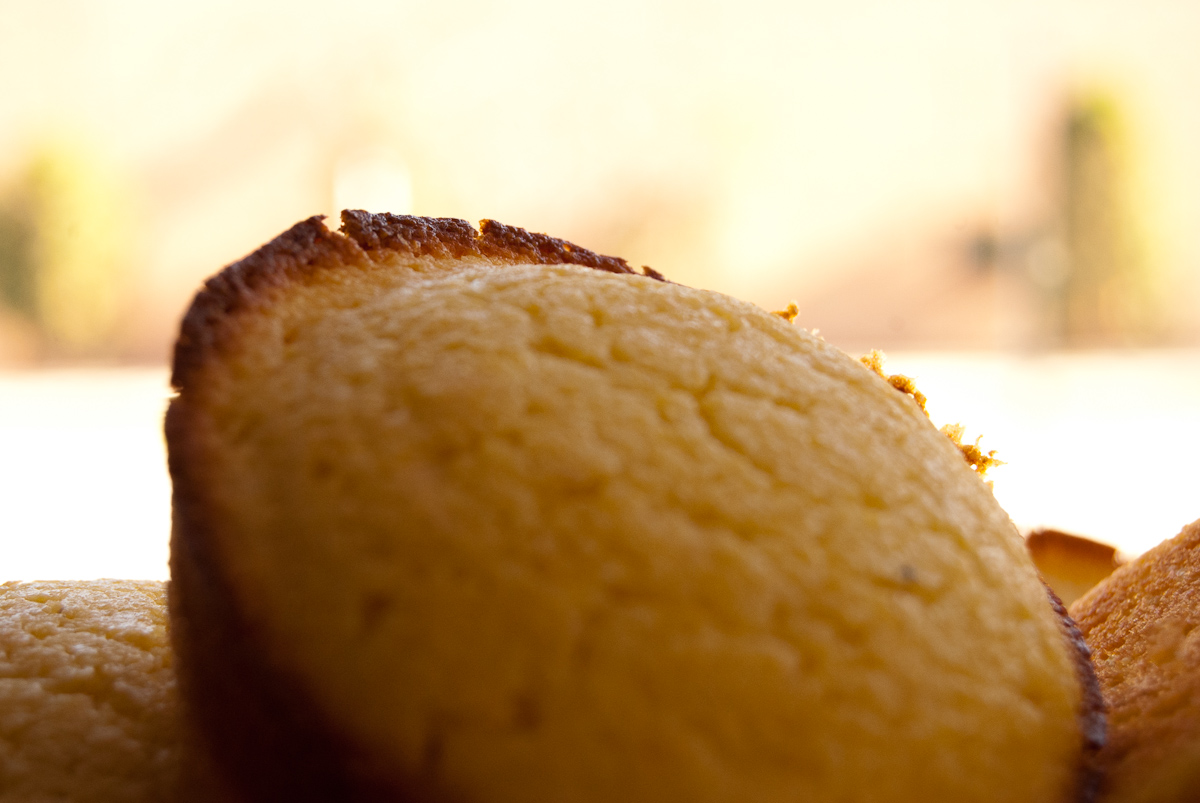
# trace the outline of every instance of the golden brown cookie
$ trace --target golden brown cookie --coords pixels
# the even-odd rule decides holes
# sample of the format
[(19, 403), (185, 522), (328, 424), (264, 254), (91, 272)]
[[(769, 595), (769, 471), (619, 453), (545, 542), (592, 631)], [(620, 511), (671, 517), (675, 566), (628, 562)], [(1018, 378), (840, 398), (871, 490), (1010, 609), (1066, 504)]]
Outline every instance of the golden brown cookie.
[(345, 213), (341, 234), (308, 220), (210, 280), (183, 321), (167, 428), (174, 496), (172, 617), (184, 688), (223, 765), (254, 800), (585, 801), (1076, 801), (1088, 795), (1087, 749), (1102, 733), (1086, 658), (1045, 591), (1013, 525), (953, 443), (932, 426), (913, 400), (862, 365), (779, 317), (722, 295), (675, 285), (561, 241), (496, 224)]
[(1098, 759), (1108, 775), (1102, 799), (1114, 803), (1182, 803), (1200, 800), (1200, 522), (1192, 523), (1174, 538), (1163, 543), (1124, 566), (1075, 603), (1070, 609), (1093, 652), (1094, 663), (1109, 710), (1109, 734)]
[(148, 803), (166, 800), (173, 793), (179, 765), (179, 729), (171, 651), (168, 643), (165, 592), (162, 582), (104, 580), (91, 582), (0, 583), (0, 801), (7, 803), (58, 801), (81, 803)]
[(52, 581), (0, 584), (0, 803), (236, 803), (231, 790), (220, 782), (208, 755), (200, 751), (177, 696), (173, 654), (168, 639), (165, 583), (155, 581), (98, 580), (94, 581)]

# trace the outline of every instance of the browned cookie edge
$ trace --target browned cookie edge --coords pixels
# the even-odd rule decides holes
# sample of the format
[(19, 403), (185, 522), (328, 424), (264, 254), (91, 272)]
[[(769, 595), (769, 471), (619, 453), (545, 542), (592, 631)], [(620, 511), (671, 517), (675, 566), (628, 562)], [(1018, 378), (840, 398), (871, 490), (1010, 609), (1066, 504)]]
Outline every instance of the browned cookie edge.
[[(328, 267), (364, 266), (394, 255), (455, 259), (475, 257), (511, 264), (572, 264), (618, 274), (637, 274), (622, 258), (602, 255), (564, 240), (484, 219), (478, 232), (466, 220), (366, 213), (360, 210), (342, 211), (340, 232), (329, 231), (320, 215), (305, 219), (244, 258), (224, 268), (204, 284), (184, 316), (174, 349), (171, 385), (179, 391), (186, 386), (188, 374), (197, 369), (209, 353), (220, 350), (238, 313), (267, 306), (271, 292)], [(664, 281), (659, 272), (643, 266), (642, 275)]]
[[(332, 232), (318, 215), (301, 222), (206, 281), (185, 314), (175, 347), (171, 383), (178, 393), (168, 407), (165, 424), (169, 468), (173, 483), (170, 603), (173, 647), (179, 657), (180, 690), (201, 730), (200, 737), (233, 788), (253, 801), (384, 800), (444, 800), (427, 778), (382, 779), (350, 739), (337, 734), (305, 690), (303, 682), (280, 667), (268, 664), (260, 648), (264, 637), (253, 628), (233, 581), (223, 572), (214, 541), (211, 490), (223, 480), (207, 471), (205, 421), (192, 396), (204, 380), (203, 369), (237, 338), (240, 317), (271, 306), (273, 294), (326, 270), (371, 269), (392, 255), (454, 259), (477, 257), (508, 264), (574, 264), (614, 273), (635, 274), (622, 259), (601, 255), (563, 240), (486, 220), (478, 232), (464, 221), (348, 211), (342, 213), (342, 232)], [(646, 268), (644, 274), (661, 280), (662, 276)]]

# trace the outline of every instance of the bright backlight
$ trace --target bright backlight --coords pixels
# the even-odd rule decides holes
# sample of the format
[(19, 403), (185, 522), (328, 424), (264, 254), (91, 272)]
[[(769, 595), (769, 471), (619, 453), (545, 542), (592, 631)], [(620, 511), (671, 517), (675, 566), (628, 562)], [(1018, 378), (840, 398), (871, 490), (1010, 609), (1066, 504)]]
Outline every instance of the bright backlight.
[[(1021, 357), (984, 354), (895, 354), (886, 365), (888, 372), (912, 375), (928, 399), (935, 424), (962, 422), (970, 439), (982, 434), (984, 449), (996, 449), (1006, 465), (992, 471), (996, 495), (1022, 530), (1045, 525), (1109, 542), (1130, 555), (1143, 551), (1200, 516), (1194, 493), (1200, 477), (1200, 351), (1087, 353)], [(169, 392), (165, 369), (43, 371), (0, 375), (0, 579), (166, 578), (170, 519), (170, 490), (161, 425)]]

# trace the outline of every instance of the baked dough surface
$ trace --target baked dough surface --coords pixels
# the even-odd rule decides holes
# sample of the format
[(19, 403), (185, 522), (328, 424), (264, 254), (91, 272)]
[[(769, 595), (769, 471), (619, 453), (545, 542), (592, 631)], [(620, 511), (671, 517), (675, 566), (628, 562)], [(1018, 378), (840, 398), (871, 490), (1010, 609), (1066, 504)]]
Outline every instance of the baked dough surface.
[[(271, 714), (208, 696), (220, 714), (296, 723), (276, 734), (283, 747), (334, 760), (312, 771), (348, 795), (392, 794), (461, 801), (1058, 801), (1079, 795), (1082, 697), (1075, 657), (1014, 527), (958, 451), (904, 394), (824, 342), (749, 304), (648, 277), (478, 253), (444, 255), (362, 238), (351, 239), (300, 227), (216, 283), (185, 323), (167, 429), (177, 498), (173, 556), (183, 657), (218, 647), (253, 689), (272, 689)], [(197, 664), (189, 687), (198, 698), (221, 684)]]
[(149, 803), (167, 800), (174, 791), (180, 761), (177, 708), (171, 650), (168, 641), (165, 590), (162, 582), (105, 580), (92, 582), (7, 583), (0, 585), (0, 800), (4, 803)]
[(1109, 709), (1109, 736), (1098, 756), (1108, 778), (1102, 800), (1114, 803), (1188, 803), (1196, 800), (1200, 789), (1200, 521), (1188, 525), (1178, 536), (1163, 543), (1117, 570), (1070, 608), (1092, 649), (1095, 666)]

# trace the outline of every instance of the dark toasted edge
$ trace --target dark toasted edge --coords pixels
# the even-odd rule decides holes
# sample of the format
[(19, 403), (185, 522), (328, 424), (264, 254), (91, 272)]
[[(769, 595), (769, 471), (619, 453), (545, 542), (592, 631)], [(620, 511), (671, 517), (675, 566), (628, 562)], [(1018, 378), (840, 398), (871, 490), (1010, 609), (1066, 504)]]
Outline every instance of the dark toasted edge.
[[(478, 233), (468, 222), (457, 219), (442, 219), (367, 213), (359, 210), (347, 210), (341, 213), (341, 231), (367, 252), (386, 252), (407, 254), (415, 257), (428, 256), (442, 258), (482, 257), (517, 264), (574, 264), (620, 274), (635, 274), (624, 259), (601, 255), (567, 241), (489, 220), (482, 221)], [(656, 272), (646, 269), (646, 275), (657, 276)]]
[(174, 347), (171, 384), (178, 391), (187, 385), (188, 379), (203, 363), (207, 355), (219, 349), (228, 335), (232, 320), (237, 314), (267, 305), (268, 291), (327, 266), (362, 261), (362, 251), (353, 241), (329, 231), (322, 223), (323, 216), (314, 216), (297, 224), (243, 259), (226, 267), (208, 280), (194, 298), (181, 323), (180, 332)]
[[(637, 275), (624, 259), (602, 255), (560, 239), (489, 220), (482, 221), (479, 232), (464, 220), (376, 214), (355, 210), (342, 211), (340, 232), (329, 231), (320, 215), (305, 219), (238, 262), (232, 263), (207, 281), (184, 316), (174, 349), (171, 385), (178, 391), (187, 385), (188, 376), (202, 364), (207, 354), (222, 348), (234, 315), (268, 305), (271, 291), (325, 269), (354, 265), (367, 266), (394, 257), (459, 259), (474, 257), (504, 264), (572, 264), (617, 274)], [(640, 274), (662, 281), (663, 275), (645, 266)]]
[(1101, 691), (1099, 680), (1091, 659), (1091, 652), (1079, 628), (1053, 590), (1043, 582), (1051, 606), (1058, 617), (1070, 651), (1076, 674), (1081, 690), (1081, 698), (1077, 719), (1082, 740), (1082, 747), (1076, 792), (1073, 799), (1079, 803), (1092, 803), (1097, 799), (1103, 779), (1102, 767), (1099, 761), (1099, 754), (1106, 741), (1106, 706)]

